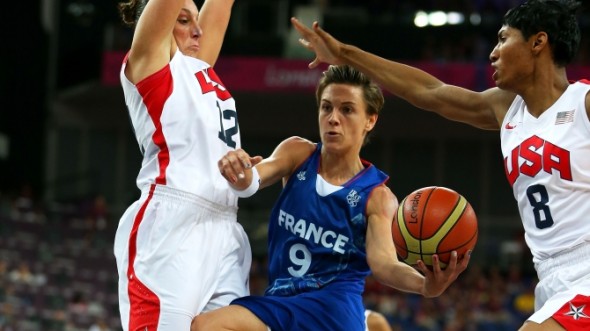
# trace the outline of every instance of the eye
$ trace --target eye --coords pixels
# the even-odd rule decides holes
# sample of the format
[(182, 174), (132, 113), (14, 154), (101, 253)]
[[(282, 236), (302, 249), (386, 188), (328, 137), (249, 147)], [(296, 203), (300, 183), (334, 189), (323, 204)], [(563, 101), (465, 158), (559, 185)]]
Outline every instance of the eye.
[(186, 18), (180, 18), (176, 20), (178, 21), (177, 22), (183, 25), (185, 25), (189, 23), (189, 20)]
[(354, 108), (349, 106), (344, 106), (346, 107), (342, 107), (342, 109), (343, 113), (344, 113), (348, 114), (354, 112)]

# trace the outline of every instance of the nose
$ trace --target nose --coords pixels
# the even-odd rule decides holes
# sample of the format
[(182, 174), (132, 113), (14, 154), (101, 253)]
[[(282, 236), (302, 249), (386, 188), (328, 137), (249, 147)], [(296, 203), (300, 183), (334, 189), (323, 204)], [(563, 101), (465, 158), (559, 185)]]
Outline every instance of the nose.
[(492, 63), (498, 60), (498, 45), (496, 45), (492, 50), (489, 56), (489, 58)]
[(203, 31), (198, 23), (195, 23), (192, 28), (192, 31), (191, 36), (194, 38), (198, 38), (202, 36), (203, 32)]
[(339, 121), (338, 111), (337, 111), (334, 109), (330, 114), (328, 117), (328, 123), (331, 125), (336, 125), (340, 122)]

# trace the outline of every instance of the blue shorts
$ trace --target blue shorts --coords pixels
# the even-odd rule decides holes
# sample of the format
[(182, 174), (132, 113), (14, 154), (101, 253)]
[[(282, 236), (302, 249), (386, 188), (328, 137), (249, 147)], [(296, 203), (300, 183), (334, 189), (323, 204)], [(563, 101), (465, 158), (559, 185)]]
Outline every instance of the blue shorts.
[(361, 295), (332, 290), (327, 287), (320, 290), (304, 293), (293, 296), (251, 296), (235, 299), (231, 304), (239, 305), (248, 309), (264, 322), (273, 331), (331, 331), (335, 330), (364, 331), (365, 327), (364, 308)]

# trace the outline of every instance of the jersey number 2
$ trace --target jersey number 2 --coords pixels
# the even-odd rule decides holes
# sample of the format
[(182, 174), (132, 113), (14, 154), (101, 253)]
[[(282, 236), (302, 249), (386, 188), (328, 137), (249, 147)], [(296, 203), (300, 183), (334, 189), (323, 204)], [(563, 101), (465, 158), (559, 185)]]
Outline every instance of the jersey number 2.
[[(237, 145), (233, 138), (238, 132), (237, 118), (237, 114), (235, 110), (227, 109), (222, 111), (217, 103), (217, 107), (219, 111), (220, 130), (218, 134), (219, 139), (223, 141), (226, 145), (232, 148), (236, 148)], [(234, 125), (226, 129), (224, 128), (223, 119), (229, 120), (233, 119)]]

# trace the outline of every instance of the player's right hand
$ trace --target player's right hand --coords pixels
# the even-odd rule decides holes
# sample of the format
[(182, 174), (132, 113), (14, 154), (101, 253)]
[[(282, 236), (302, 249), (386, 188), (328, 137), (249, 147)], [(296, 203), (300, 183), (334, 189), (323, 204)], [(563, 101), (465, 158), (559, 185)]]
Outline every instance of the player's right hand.
[(229, 152), (218, 161), (218, 167), (220, 172), (225, 179), (237, 189), (245, 189), (250, 184), (247, 177), (251, 178), (251, 176), (246, 176), (246, 172), (264, 159), (260, 156), (256, 156), (252, 157), (242, 149), (237, 149)]

